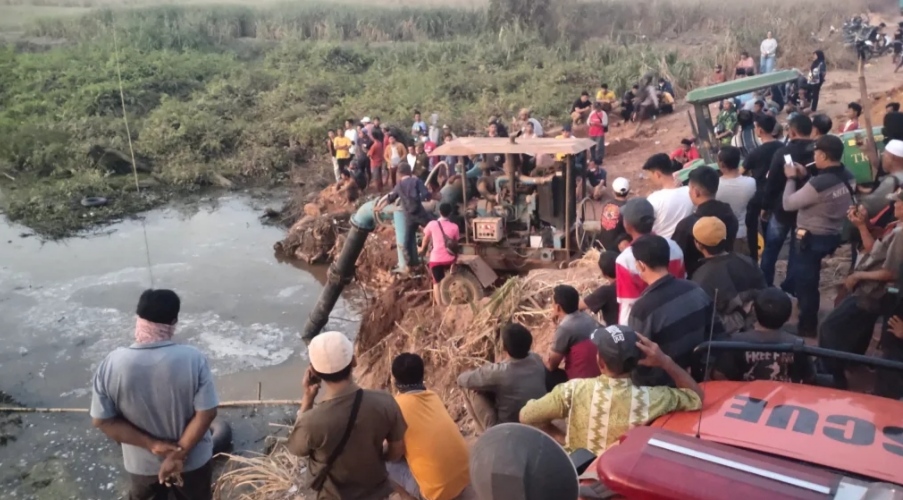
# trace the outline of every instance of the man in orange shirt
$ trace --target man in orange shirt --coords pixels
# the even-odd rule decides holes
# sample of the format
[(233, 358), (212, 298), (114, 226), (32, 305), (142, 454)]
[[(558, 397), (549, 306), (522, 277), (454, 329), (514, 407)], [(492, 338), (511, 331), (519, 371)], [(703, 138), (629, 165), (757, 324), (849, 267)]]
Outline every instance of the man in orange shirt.
[(403, 461), (386, 463), (389, 476), (396, 488), (418, 499), (431, 500), (460, 500), (473, 497), (470, 484), (468, 447), (457, 426), (448, 413), (443, 403), (435, 392), (427, 390), (424, 384), (424, 362), (418, 354), (402, 353), (393, 360), (392, 372), (398, 394), (395, 399), (408, 426), (404, 436), (405, 454)]

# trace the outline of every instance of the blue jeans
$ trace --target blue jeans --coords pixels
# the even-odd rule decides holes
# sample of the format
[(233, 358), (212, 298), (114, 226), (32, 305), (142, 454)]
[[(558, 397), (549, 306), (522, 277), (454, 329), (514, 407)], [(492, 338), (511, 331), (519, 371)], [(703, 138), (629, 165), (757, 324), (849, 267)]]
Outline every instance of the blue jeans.
[(768, 286), (774, 286), (775, 266), (786, 239), (790, 235), (789, 252), (787, 274), (781, 288), (787, 291), (794, 291), (792, 278), (796, 259), (796, 240), (793, 227), (779, 222), (773, 214), (764, 226), (764, 247), (761, 258), (760, 266)]
[(837, 235), (813, 235), (809, 234), (805, 245), (801, 245), (796, 259), (794, 279), (799, 310), (799, 319), (798, 328), (801, 333), (814, 333), (818, 325), (818, 314), (820, 303), (819, 282), (822, 259), (834, 253), (841, 243), (841, 237)]
[(760, 62), (760, 74), (770, 73), (774, 70), (775, 64), (775, 56), (762, 56)]

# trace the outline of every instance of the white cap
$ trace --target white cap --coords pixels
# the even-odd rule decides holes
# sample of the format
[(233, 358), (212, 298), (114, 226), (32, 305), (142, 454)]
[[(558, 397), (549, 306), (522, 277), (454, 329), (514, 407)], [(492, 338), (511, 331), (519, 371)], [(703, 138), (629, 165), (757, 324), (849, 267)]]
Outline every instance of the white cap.
[(353, 344), (343, 333), (335, 331), (328, 331), (320, 334), (313, 338), (308, 347), (308, 353), (311, 365), (316, 372), (323, 374), (332, 374), (340, 372), (351, 364), (353, 357)]
[(366, 124), (372, 123), (371, 122), (371, 118), (366, 116), (362, 118), (361, 123)]
[(625, 195), (629, 192), (630, 188), (630, 184), (627, 178), (622, 177), (618, 177), (613, 181), (612, 186), (613, 192), (620, 195)]
[(894, 156), (899, 158), (903, 158), (903, 141), (899, 140), (890, 140), (885, 147), (885, 151)]

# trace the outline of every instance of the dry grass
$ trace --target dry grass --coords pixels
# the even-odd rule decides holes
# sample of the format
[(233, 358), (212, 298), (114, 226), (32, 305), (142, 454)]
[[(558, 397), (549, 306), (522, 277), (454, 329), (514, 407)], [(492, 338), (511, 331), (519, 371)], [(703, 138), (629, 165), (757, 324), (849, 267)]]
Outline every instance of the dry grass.
[(389, 389), (391, 385), (391, 361), (401, 352), (415, 352), (423, 357), (427, 368), (427, 386), (440, 395), (452, 414), (466, 432), (470, 432), (470, 422), (463, 422), (466, 415), (461, 394), (456, 385), (456, 378), (462, 371), (500, 359), (501, 347), (497, 332), (500, 326), (512, 321), (526, 325), (534, 334), (534, 351), (544, 353), (550, 343), (554, 329), (550, 305), (553, 288), (560, 284), (570, 284), (583, 294), (599, 286), (603, 280), (597, 266), (598, 252), (591, 251), (567, 268), (559, 270), (538, 270), (521, 277), (511, 278), (480, 303), (439, 308), (430, 305), (427, 291), (430, 284), (425, 281), (396, 283), (379, 293), (364, 318), (356, 345), (359, 364), (356, 376), (363, 386)]
[(278, 445), (270, 454), (245, 456), (237, 455), (225, 455), (229, 459), (222, 474), (216, 482), (216, 500), (282, 500), (303, 498), (305, 471), (306, 467), (302, 459), (288, 452), (284, 446)]

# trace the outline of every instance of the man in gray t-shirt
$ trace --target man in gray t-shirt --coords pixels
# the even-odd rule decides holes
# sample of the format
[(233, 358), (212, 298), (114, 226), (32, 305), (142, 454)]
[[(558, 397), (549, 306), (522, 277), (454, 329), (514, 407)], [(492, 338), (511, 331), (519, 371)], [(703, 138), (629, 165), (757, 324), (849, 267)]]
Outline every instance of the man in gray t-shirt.
[(129, 500), (167, 498), (169, 492), (163, 482), (172, 483), (183, 497), (201, 500), (211, 499), (211, 462), (213, 446), (209, 427), (216, 415), (218, 400), (206, 357), (194, 347), (174, 343), (172, 339), (180, 307), (180, 298), (170, 290), (147, 290), (141, 296), (138, 304), (135, 343), (126, 348), (117, 348), (99, 364), (93, 379), (93, 392), (90, 412), (94, 425), (112, 439), (122, 445), (124, 466), (131, 479)]

